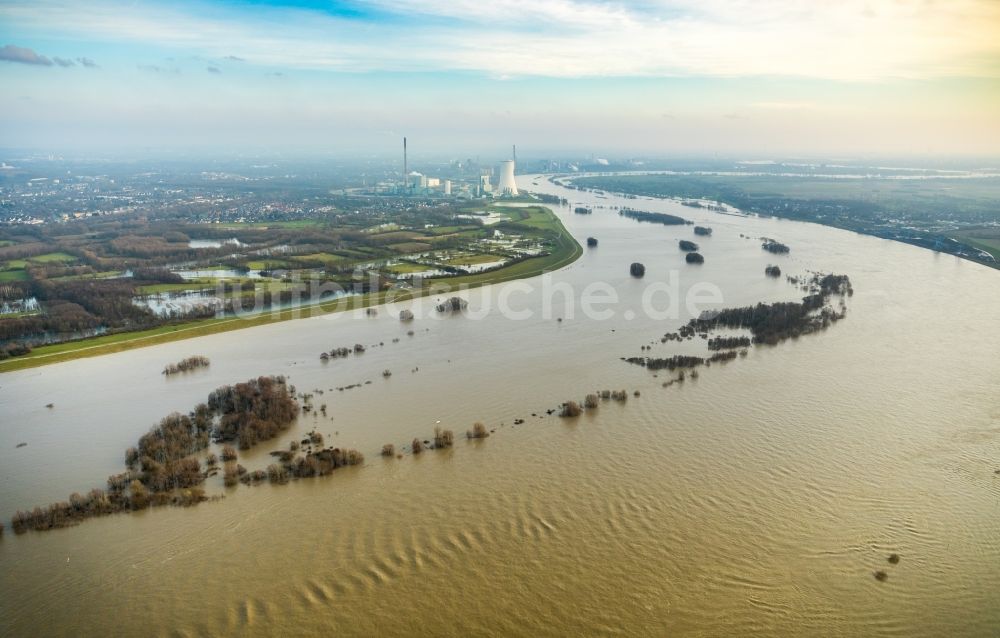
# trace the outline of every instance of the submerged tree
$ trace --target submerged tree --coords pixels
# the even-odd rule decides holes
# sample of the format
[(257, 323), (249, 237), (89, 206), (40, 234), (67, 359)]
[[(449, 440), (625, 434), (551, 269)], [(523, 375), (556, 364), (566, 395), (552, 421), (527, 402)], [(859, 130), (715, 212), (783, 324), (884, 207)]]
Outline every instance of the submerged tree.
[(560, 417), (577, 417), (582, 413), (582, 409), (576, 401), (567, 401), (561, 406)]
[(435, 448), (441, 448), (452, 447), (454, 440), (454, 434), (452, 430), (448, 429), (443, 429), (439, 427), (435, 427), (434, 442)]
[(468, 306), (468, 302), (460, 297), (455, 296), (436, 306), (436, 310), (441, 313), (450, 312), (460, 312), (465, 310)]
[(774, 254), (786, 254), (790, 252), (790, 248), (788, 246), (770, 238), (765, 238), (761, 244), (762, 249)]
[(480, 439), (488, 437), (489, 433), (485, 425), (481, 422), (475, 422), (471, 430), (467, 431), (467, 438), (472, 439)]
[(273, 438), (292, 424), (298, 415), (299, 408), (283, 377), (261, 377), (233, 386), (223, 386), (210, 394), (208, 404), (213, 411), (221, 415), (213, 436), (219, 441), (237, 441), (241, 449), (249, 449), (258, 442)]

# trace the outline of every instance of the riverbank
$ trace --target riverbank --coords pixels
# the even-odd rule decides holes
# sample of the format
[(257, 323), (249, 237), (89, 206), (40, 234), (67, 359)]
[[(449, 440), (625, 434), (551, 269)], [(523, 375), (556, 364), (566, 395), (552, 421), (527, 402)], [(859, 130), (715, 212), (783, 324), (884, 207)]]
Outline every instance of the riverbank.
[[(908, 244), (961, 258), (1000, 270), (1000, 246), (990, 225), (1000, 181), (992, 177), (972, 179), (926, 178), (915, 179), (881, 178), (871, 175), (837, 178), (801, 175), (719, 174), (649, 172), (574, 176), (571, 180), (577, 188), (624, 194), (628, 197), (646, 197), (674, 199), (688, 206), (713, 208), (711, 202), (719, 202), (745, 213), (814, 223)], [(875, 201), (871, 197), (872, 192), (881, 193)]]
[(443, 294), (463, 288), (468, 289), (520, 279), (529, 278), (560, 269), (572, 263), (582, 255), (583, 249), (567, 230), (551, 208), (539, 206), (524, 212), (524, 218), (515, 221), (549, 233), (555, 247), (549, 254), (520, 261), (509, 266), (481, 273), (428, 280), (420, 290), (391, 290), (346, 297), (299, 307), (265, 312), (253, 316), (215, 318), (133, 332), (125, 332), (39, 347), (27, 355), (0, 362), (0, 373), (36, 367), (81, 358), (97, 356), (185, 339), (274, 323), (372, 307), (391, 302), (403, 302), (434, 294)]

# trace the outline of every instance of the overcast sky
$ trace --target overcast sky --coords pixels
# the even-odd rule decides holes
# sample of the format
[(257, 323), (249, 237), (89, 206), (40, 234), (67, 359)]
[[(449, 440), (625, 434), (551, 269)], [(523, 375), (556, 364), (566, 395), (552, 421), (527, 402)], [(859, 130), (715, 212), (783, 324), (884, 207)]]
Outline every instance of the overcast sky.
[(405, 133), (417, 149), (456, 153), (501, 151), (516, 142), (524, 155), (570, 151), (604, 155), (705, 153), (766, 155), (921, 154), (1000, 154), (1000, 2), (994, 0), (641, 0), (634, 2), (575, 0), (377, 0), (370, 2), (231, 0), (223, 2), (125, 2), (53, 0), (0, 0), (0, 145), (58, 150), (171, 148), (233, 150), (259, 148), (381, 152), (394, 150)]

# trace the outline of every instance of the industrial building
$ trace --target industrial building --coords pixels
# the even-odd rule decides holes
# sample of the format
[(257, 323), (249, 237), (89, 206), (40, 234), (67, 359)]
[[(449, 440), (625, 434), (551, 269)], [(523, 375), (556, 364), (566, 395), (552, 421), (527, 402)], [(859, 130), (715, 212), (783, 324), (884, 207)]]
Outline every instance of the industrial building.
[(515, 160), (506, 160), (501, 163), (501, 167), (497, 194), (501, 196), (515, 197), (518, 196), (518, 189), (516, 184), (514, 175), (515, 167)]
[[(402, 171), (398, 178), (377, 183), (373, 189), (376, 194), (390, 194), (423, 197), (438, 197), (442, 196), (464, 198), (485, 197), (489, 198), (506, 197), (517, 197), (519, 193), (514, 176), (516, 164), (516, 147), (513, 148), (513, 158), (500, 163), (498, 174), (493, 166), (480, 166), (478, 161), (457, 162), (457, 171), (460, 175), (457, 181), (453, 178), (431, 177), (419, 171), (410, 169), (409, 165), (407, 137), (403, 137)], [(454, 161), (450, 168), (444, 168), (445, 175), (456, 173), (456, 165)], [(493, 182), (494, 175), (498, 175), (499, 183)], [(465, 177), (461, 176), (465, 165)]]

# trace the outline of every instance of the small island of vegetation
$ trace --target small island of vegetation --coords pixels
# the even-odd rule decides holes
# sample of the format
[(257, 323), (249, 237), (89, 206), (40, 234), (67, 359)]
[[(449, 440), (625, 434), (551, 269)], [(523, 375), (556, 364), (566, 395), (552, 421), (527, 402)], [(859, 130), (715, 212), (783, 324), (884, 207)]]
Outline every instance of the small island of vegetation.
[(196, 456), (212, 442), (237, 442), (242, 449), (247, 449), (284, 431), (294, 422), (299, 412), (294, 387), (289, 387), (284, 377), (258, 377), (244, 383), (219, 388), (187, 415), (175, 413), (167, 416), (140, 438), (137, 445), (125, 451), (126, 471), (108, 478), (106, 489), (94, 488), (85, 494), (73, 493), (68, 500), (16, 513), (12, 518), (12, 529), (18, 534), (31, 530), (41, 531), (75, 525), (88, 518), (164, 505), (189, 506), (208, 500), (203, 487), (206, 479), (218, 473), (219, 456), (223, 462), (224, 485), (232, 486), (239, 482), (250, 484), (268, 480), (275, 483), (286, 482), (290, 479), (325, 475), (337, 468), (362, 463), (364, 456), (356, 450), (333, 448), (313, 449), (322, 445), (322, 435), (315, 431), (302, 443), (307, 446), (304, 455), (296, 456), (298, 441), (292, 441), (291, 451), (280, 453), (281, 464), (272, 464), (268, 469), (249, 472), (236, 462), (238, 453), (231, 445), (223, 445), (220, 455), (212, 453), (205, 458), (206, 470)]
[(657, 223), (665, 225), (682, 225), (691, 224), (692, 222), (680, 217), (669, 214), (643, 211), (627, 208), (622, 208), (619, 213), (622, 216), (627, 217), (642, 222)]
[(704, 257), (700, 253), (696, 252), (688, 252), (685, 256), (685, 261), (689, 264), (701, 264), (705, 262)]
[[(707, 340), (707, 349), (714, 353), (707, 357), (680, 354), (667, 357), (622, 357), (623, 361), (655, 371), (662, 370), (690, 369), (714, 363), (726, 363), (746, 354), (749, 347), (756, 344), (775, 345), (783, 341), (823, 330), (846, 316), (844, 297), (853, 296), (853, 288), (847, 275), (815, 274), (803, 285), (809, 293), (799, 302), (781, 302), (713, 311), (691, 320), (676, 332), (665, 334), (660, 342), (681, 341), (698, 335)], [(747, 330), (751, 336), (742, 335), (708, 336), (714, 331)], [(841, 296), (839, 309), (834, 309), (830, 303), (831, 296)]]
[(773, 254), (786, 254), (790, 252), (790, 248), (786, 245), (775, 240), (767, 238), (764, 238), (761, 248)]
[(637, 262), (633, 262), (630, 266), (629, 272), (633, 277), (640, 278), (644, 276), (645, 272), (645, 266), (641, 263)]
[(455, 296), (436, 306), (436, 310), (440, 313), (453, 312), (460, 312), (465, 310), (468, 306), (468, 302), (460, 297)]
[(680, 250), (687, 252), (693, 252), (699, 250), (699, 246), (695, 243), (691, 241), (687, 240), (679, 240), (679, 246)]
[(210, 366), (210, 361), (207, 357), (201, 356), (191, 356), (173, 364), (170, 364), (164, 368), (162, 374), (167, 375), (172, 375), (189, 371), (204, 367)]

